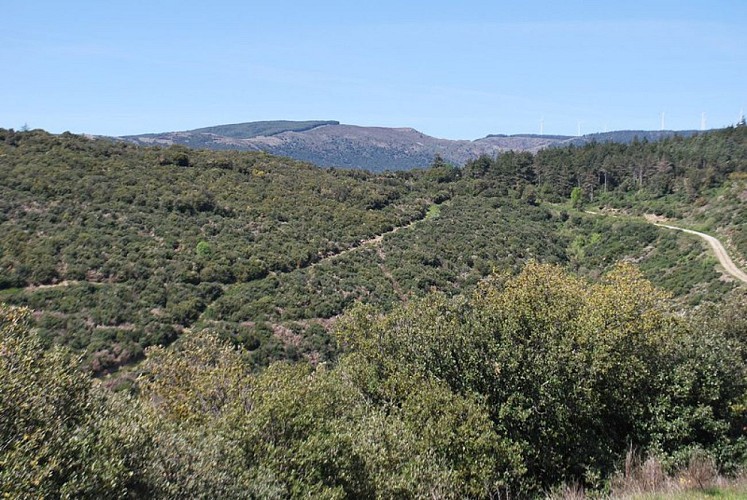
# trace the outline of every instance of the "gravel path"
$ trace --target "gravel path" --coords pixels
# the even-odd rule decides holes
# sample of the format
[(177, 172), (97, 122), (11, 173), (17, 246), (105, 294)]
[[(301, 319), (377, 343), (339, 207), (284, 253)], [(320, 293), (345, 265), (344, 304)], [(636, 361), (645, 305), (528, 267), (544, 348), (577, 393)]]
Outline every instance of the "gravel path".
[(696, 235), (706, 240), (713, 250), (719, 262), (726, 272), (735, 278), (747, 284), (747, 274), (740, 269), (732, 260), (719, 240), (714, 237), (704, 233), (696, 231), (654, 222), (655, 225)]

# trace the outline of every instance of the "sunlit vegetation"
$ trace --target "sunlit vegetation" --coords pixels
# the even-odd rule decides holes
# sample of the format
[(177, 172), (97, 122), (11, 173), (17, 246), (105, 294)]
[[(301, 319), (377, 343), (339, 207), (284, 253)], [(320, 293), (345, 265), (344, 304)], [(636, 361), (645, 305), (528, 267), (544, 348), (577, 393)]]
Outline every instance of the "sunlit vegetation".
[(745, 461), (745, 302), (730, 302), (704, 314), (671, 314), (667, 294), (657, 290), (630, 265), (617, 266), (596, 284), (577, 278), (558, 267), (531, 262), (517, 275), (493, 274), (469, 294), (450, 297), (435, 291), (381, 314), (371, 306), (357, 305), (338, 322), (336, 330), (342, 353), (337, 362), (312, 368), (308, 363), (279, 362), (256, 374), (248, 353), (206, 332), (186, 335), (170, 348), (150, 347), (132, 391), (113, 393), (90, 381), (64, 347), (45, 350), (30, 328), (30, 311), (4, 307), (0, 312), (0, 415), (0, 490), (11, 496), (245, 497), (249, 498), (328, 497), (483, 498), (536, 496), (573, 481), (589, 490), (608, 491), (612, 478), (624, 473), (623, 458), (630, 447), (657, 458), (663, 472), (684, 469), (697, 456), (706, 457), (723, 475), (737, 471)]
[[(737, 256), (745, 257), (747, 130), (744, 124), (720, 131), (654, 143), (601, 144), (475, 159), (459, 169), (436, 157), (428, 170), (382, 174), (324, 169), (260, 153), (140, 147), (64, 134), (0, 130), (0, 337), (0, 492), (7, 497), (264, 498), (524, 498), (576, 488), (600, 494), (638, 491), (645, 464), (655, 464), (659, 486), (639, 492), (675, 491), (672, 481), (688, 481), (703, 469), (720, 478), (739, 473), (747, 462), (746, 321), (745, 289), (721, 276), (700, 240), (651, 225), (638, 216), (652, 212), (722, 236)], [(118, 378), (97, 377), (124, 367)]]
[(302, 268), (375, 235), (423, 217), (428, 201), (419, 198), (407, 177), (373, 176), (364, 172), (323, 171), (310, 166), (261, 154), (198, 152), (181, 149), (144, 149), (125, 144), (90, 140), (68, 134), (54, 136), (38, 131), (22, 133), (0, 132), (0, 221), (3, 236), (0, 251), (0, 289), (5, 302), (28, 305), (40, 313), (39, 322), (46, 344), (59, 343), (88, 349), (98, 370), (140, 357), (145, 346), (170, 342), (230, 285)]
[[(685, 139), (675, 138), (656, 143), (600, 144), (476, 159), (458, 170), (437, 157), (426, 171), (375, 175), (360, 171), (325, 170), (260, 153), (197, 151), (179, 147), (160, 149), (40, 132), (0, 131), (0, 226), (4, 234), (0, 248), (0, 301), (32, 307), (44, 345), (61, 344), (86, 352), (89, 366), (102, 372), (143, 357), (144, 347), (171, 343), (186, 328), (216, 327), (224, 336), (253, 350), (259, 367), (275, 359), (326, 359), (335, 354), (326, 323), (360, 300), (388, 309), (402, 300), (436, 290), (451, 294), (468, 290), (494, 269), (517, 271), (529, 258), (563, 265), (592, 278), (621, 258), (637, 261), (650, 280), (694, 304), (727, 293), (733, 286), (720, 280), (699, 242), (682, 235), (668, 234), (636, 220), (587, 217), (576, 209), (603, 205), (635, 213), (650, 211), (681, 217), (701, 199), (716, 210), (693, 212), (694, 222), (722, 232), (737, 250), (745, 245), (740, 227), (745, 211), (732, 201), (743, 199), (744, 126)], [(370, 244), (360, 243), (381, 234), (383, 238)]]

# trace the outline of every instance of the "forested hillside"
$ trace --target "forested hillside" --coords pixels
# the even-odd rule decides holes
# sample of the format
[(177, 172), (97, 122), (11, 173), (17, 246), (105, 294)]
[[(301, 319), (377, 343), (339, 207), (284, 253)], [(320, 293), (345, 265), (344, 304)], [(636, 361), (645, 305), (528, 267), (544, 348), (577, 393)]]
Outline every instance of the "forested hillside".
[[(734, 473), (746, 464), (745, 288), (722, 274), (698, 238), (654, 226), (639, 216), (650, 212), (720, 236), (740, 260), (747, 258), (747, 127), (743, 124), (711, 133), (653, 143), (599, 144), (480, 158), (457, 168), (436, 157), (426, 170), (380, 174), (327, 169), (262, 153), (143, 147), (65, 134), (0, 130), (0, 304), (0, 488), (10, 496), (135, 497), (455, 497), (536, 496), (573, 481), (609, 493), (631, 446), (672, 472), (701, 456), (723, 473)], [(93, 383), (90, 375), (116, 374)]]
[(475, 178), (479, 190), (492, 189), (496, 183), (502, 187), (504, 193), (512, 192), (527, 197), (559, 202), (567, 200), (575, 193), (577, 206), (613, 207), (635, 214), (650, 212), (677, 219), (685, 217), (700, 221), (701, 227), (717, 232), (722, 231), (737, 249), (743, 259), (747, 257), (747, 236), (736, 229), (747, 222), (745, 207), (745, 176), (747, 172), (747, 127), (744, 122), (735, 126), (687, 138), (676, 136), (655, 142), (635, 141), (627, 145), (612, 143), (590, 143), (585, 145), (543, 150), (534, 155), (523, 153), (508, 153), (495, 158), (483, 157), (464, 166), (464, 176)]
[(85, 352), (92, 370), (101, 372), (140, 358), (146, 346), (171, 343), (186, 328), (215, 330), (252, 350), (259, 366), (279, 358), (327, 359), (335, 354), (329, 322), (359, 299), (385, 308), (434, 289), (454, 295), (469, 290), (494, 269), (516, 272), (529, 258), (561, 264), (592, 278), (619, 259), (634, 259), (652, 281), (693, 303), (728, 292), (733, 285), (718, 280), (713, 263), (697, 240), (654, 228), (642, 221), (592, 217), (570, 207), (538, 202), (566, 202), (576, 188), (577, 204), (601, 203), (637, 211), (656, 210), (679, 216), (694, 205), (720, 202), (728, 224), (721, 224), (737, 248), (744, 251), (745, 237), (734, 229), (745, 216), (740, 206), (711, 195), (713, 190), (732, 189), (745, 165), (744, 126), (701, 136), (658, 143), (603, 144), (481, 158), (457, 169), (436, 159), (430, 170), (376, 175), (358, 171), (325, 170), (260, 153), (194, 151), (180, 148), (142, 148), (115, 142), (91, 140), (68, 134), (54, 136), (41, 132), (1, 132), (2, 238), (0, 258), (0, 300), (33, 308), (44, 344), (63, 344)]
[(205, 153), (177, 149), (147, 149), (106, 141), (93, 141), (70, 135), (54, 136), (41, 132), (18, 133), (0, 132), (0, 193), (2, 236), (0, 259), (0, 288), (6, 301), (26, 303), (38, 311), (39, 325), (46, 343), (62, 343), (97, 354), (94, 362), (98, 370), (139, 357), (145, 345), (169, 343), (232, 283), (246, 282), (308, 266), (328, 255), (356, 245), (359, 241), (423, 216), (428, 202), (402, 179), (372, 176), (364, 172), (325, 171), (258, 153)]
[(676, 193), (690, 202), (705, 194), (707, 189), (722, 185), (731, 173), (747, 171), (747, 126), (743, 124), (687, 138), (676, 136), (653, 142), (636, 140), (628, 144), (594, 142), (581, 146), (545, 149), (534, 155), (525, 153), (507, 154), (494, 158), (484, 157), (468, 163), (464, 169), (466, 176), (500, 181), (512, 189), (521, 189), (532, 184), (545, 199), (567, 200), (574, 187), (581, 187), (587, 200), (591, 202), (604, 193), (640, 193), (652, 198)]

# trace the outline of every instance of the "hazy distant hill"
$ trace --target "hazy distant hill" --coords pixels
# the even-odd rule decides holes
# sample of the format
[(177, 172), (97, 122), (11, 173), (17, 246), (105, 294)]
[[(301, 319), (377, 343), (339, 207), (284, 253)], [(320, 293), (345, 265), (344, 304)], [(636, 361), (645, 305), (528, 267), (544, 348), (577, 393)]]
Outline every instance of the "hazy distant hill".
[(609, 132), (588, 134), (583, 136), (571, 138), (563, 143), (563, 145), (570, 144), (581, 146), (593, 142), (603, 143), (610, 142), (628, 144), (635, 140), (653, 142), (665, 139), (673, 136), (690, 137), (699, 133), (699, 131), (694, 130), (674, 131), (670, 130), (656, 131), (632, 130), (622, 130)]
[(341, 124), (336, 121), (264, 121), (202, 128), (189, 131), (154, 133), (121, 137), (122, 139), (144, 145), (168, 145), (177, 144), (195, 148), (226, 150), (258, 150), (310, 162), (325, 167), (339, 167), (364, 169), (372, 171), (401, 170), (425, 167), (432, 162), (434, 155), (439, 154), (448, 162), (460, 165), (483, 154), (494, 155), (509, 150), (536, 151), (570, 138), (563, 136), (543, 136), (521, 135), (514, 136), (492, 135), (475, 141), (440, 139), (429, 136), (411, 128), (365, 127)]
[(281, 121), (263, 121), (221, 125), (201, 128), (189, 131), (156, 133), (151, 133), (122, 137), (129, 141), (147, 145), (156, 144), (163, 144), (167, 145), (178, 144), (196, 148), (217, 149), (258, 149), (247, 147), (239, 141), (257, 137), (269, 137), (286, 132), (302, 132), (326, 125), (339, 125), (338, 121)]
[(262, 121), (209, 127), (179, 132), (154, 133), (121, 137), (125, 140), (143, 145), (183, 145), (188, 147), (205, 149), (262, 151), (313, 163), (323, 167), (338, 167), (364, 169), (369, 171), (404, 170), (429, 166), (437, 153), (448, 162), (459, 165), (485, 154), (491, 156), (510, 150), (536, 152), (544, 148), (569, 144), (582, 145), (591, 142), (616, 142), (629, 143), (635, 138), (654, 141), (676, 134), (691, 136), (695, 131), (674, 132), (670, 131), (622, 131), (588, 135), (580, 137), (526, 134), (518, 135), (491, 135), (475, 140), (454, 140), (431, 137), (411, 128), (366, 127), (342, 124), (336, 121)]
[(339, 121), (284, 121), (263, 121), (223, 125), (202, 128), (191, 131), (194, 133), (198, 133), (215, 135), (239, 139), (243, 139), (261, 136), (271, 136), (285, 132), (303, 132), (318, 127), (326, 125), (339, 125)]

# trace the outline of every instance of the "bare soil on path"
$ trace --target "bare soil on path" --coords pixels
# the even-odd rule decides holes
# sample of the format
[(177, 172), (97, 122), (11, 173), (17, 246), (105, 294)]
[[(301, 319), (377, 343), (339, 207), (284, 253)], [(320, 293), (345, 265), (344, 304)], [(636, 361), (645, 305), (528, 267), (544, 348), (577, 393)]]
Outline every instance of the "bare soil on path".
[(658, 222), (651, 221), (654, 225), (666, 228), (685, 232), (696, 235), (707, 241), (713, 250), (717, 259), (726, 272), (743, 283), (747, 283), (747, 273), (744, 272), (732, 261), (723, 245), (717, 238), (701, 232), (669, 225)]
[[(740, 269), (729, 256), (722, 243), (716, 238), (705, 233), (693, 230), (665, 224), (666, 219), (652, 214), (648, 214), (644, 216), (645, 220), (654, 225), (665, 228), (689, 233), (698, 236), (708, 242), (721, 266), (723, 267), (724, 271), (736, 279), (747, 284), (747, 273)], [(594, 215), (609, 215), (614, 217), (618, 215), (601, 213), (587, 210), (586, 213)]]

